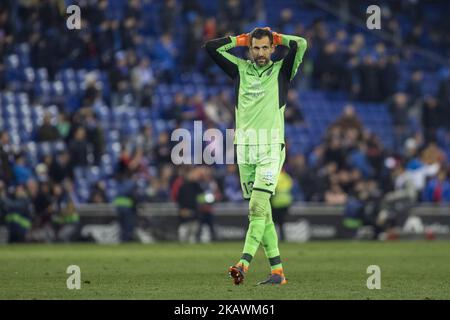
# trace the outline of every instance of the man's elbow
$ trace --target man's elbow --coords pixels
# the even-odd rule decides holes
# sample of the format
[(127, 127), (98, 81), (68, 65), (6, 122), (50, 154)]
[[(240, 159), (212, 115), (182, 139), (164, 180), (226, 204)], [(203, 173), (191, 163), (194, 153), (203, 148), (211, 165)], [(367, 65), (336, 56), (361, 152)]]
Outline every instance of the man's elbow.
[(211, 48), (212, 46), (212, 40), (210, 40), (206, 41), (203, 45), (202, 48), (205, 48), (207, 50)]
[(303, 49), (304, 51), (307, 47), (307, 40), (305, 38), (299, 37), (298, 42), (297, 40), (298, 47)]
[(224, 38), (212, 39), (210, 40), (205, 43), (204, 46), (206, 49), (207, 50), (211, 52), (211, 51), (215, 51), (221, 47), (231, 42), (231, 39), (228, 37), (222, 37)]
[(215, 44), (213, 40), (210, 40), (203, 44), (205, 45), (201, 46), (206, 49), (205, 50), (210, 54), (213, 54), (216, 50), (217, 49)]

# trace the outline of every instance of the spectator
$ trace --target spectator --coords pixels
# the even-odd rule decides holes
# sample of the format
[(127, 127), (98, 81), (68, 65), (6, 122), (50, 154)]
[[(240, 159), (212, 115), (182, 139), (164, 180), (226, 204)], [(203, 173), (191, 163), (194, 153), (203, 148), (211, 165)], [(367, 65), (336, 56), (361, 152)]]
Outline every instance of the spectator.
[(133, 68), (131, 72), (131, 76), (132, 86), (135, 97), (136, 104), (139, 106), (152, 107), (152, 97), (155, 85), (156, 85), (156, 80), (148, 58), (142, 58), (137, 66)]
[(342, 115), (329, 127), (332, 128), (337, 127), (344, 131), (351, 129), (355, 129), (357, 131), (358, 135), (358, 140), (361, 138), (362, 134), (362, 124), (360, 120), (356, 114), (354, 107), (351, 105), (346, 105), (343, 110), (343, 111)]
[(137, 29), (138, 21), (132, 16), (127, 16), (123, 18), (119, 31), (121, 39), (122, 49), (127, 50), (131, 50), (129, 49), (135, 50), (141, 40), (140, 36)]
[(200, 173), (199, 169), (194, 167), (188, 172), (187, 177), (180, 189), (178, 195), (178, 202), (177, 200), (179, 216), (178, 238), (180, 242), (195, 242), (196, 236), (199, 228), (197, 218), (198, 220), (198, 196), (202, 194), (202, 189), (199, 182), (200, 177)]
[(448, 68), (441, 70), (439, 86), (438, 93), (439, 105), (441, 106), (442, 122), (443, 127), (445, 127), (447, 131), (450, 131), (450, 71)]
[(37, 165), (35, 169), (36, 173), (36, 178), (39, 182), (43, 182), (50, 181), (49, 171), (53, 164), (54, 160), (52, 155), (49, 154), (44, 156), (41, 162)]
[(28, 196), (24, 185), (17, 185), (14, 189), (13, 194), (9, 197), (7, 196), (1, 199), (1, 207), (5, 214), (5, 221), (7, 224), (9, 237), (8, 242), (11, 243), (27, 241), (29, 232), (32, 224), (32, 210), (31, 201)]
[(58, 241), (65, 242), (73, 241), (76, 237), (78, 230), (79, 215), (76, 211), (75, 205), (69, 194), (62, 184), (53, 184), (53, 199), (54, 213), (52, 217), (53, 223), (54, 223), (56, 240)]
[(425, 98), (423, 105), (422, 118), (422, 126), (424, 127), (424, 131), (425, 141), (428, 142), (432, 141), (436, 141), (436, 131), (440, 123), (440, 112), (438, 102), (436, 98), (429, 96)]
[(64, 179), (68, 177), (72, 179), (73, 177), (73, 168), (71, 164), (71, 159), (70, 155), (67, 151), (63, 151), (58, 153), (55, 158), (52, 162), (49, 168), (49, 175), (52, 181), (56, 183), (62, 183)]
[(104, 182), (102, 181), (98, 181), (92, 186), (90, 194), (90, 197), (88, 201), (90, 203), (100, 204), (105, 203), (107, 202), (106, 191), (106, 187)]
[(70, 132), (71, 124), (67, 117), (66, 113), (62, 111), (61, 110), (58, 114), (58, 118), (57, 127), (56, 125), (58, 132), (59, 136), (64, 140), (66, 140)]
[(200, 170), (199, 177), (200, 185), (202, 190), (202, 194), (199, 198), (198, 203), (198, 216), (199, 224), (198, 229), (196, 235), (196, 241), (201, 242), (202, 229), (203, 225), (207, 225), (209, 229), (211, 241), (216, 241), (217, 237), (215, 229), (214, 216), (214, 209), (212, 204), (221, 200), (222, 196), (218, 186), (217, 182), (213, 176), (211, 169), (208, 167), (204, 166), (198, 169)]
[(344, 204), (347, 200), (347, 195), (337, 183), (332, 183), (331, 187), (330, 188), (325, 194), (325, 201), (327, 204), (336, 205), (340, 205)]
[(413, 104), (417, 104), (421, 99), (423, 95), (422, 85), (423, 81), (423, 72), (418, 70), (413, 72), (407, 86), (407, 92), (411, 99), (413, 103)]
[(121, 105), (125, 103), (125, 96), (130, 93), (130, 71), (129, 67), (127, 63), (126, 57), (124, 52), (118, 52), (116, 55), (116, 62), (115, 67), (110, 71), (109, 78), (112, 91), (113, 91), (111, 97), (113, 106)]
[(185, 46), (183, 55), (182, 59), (183, 61), (182, 65), (184, 66), (183, 71), (188, 72), (192, 70), (197, 67), (198, 48), (201, 47), (204, 41), (204, 30), (205, 26), (204, 19), (199, 15), (193, 14), (189, 16), (187, 25), (186, 25)]
[(169, 163), (171, 163), (171, 146), (169, 140), (169, 136), (167, 132), (164, 131), (159, 134), (158, 139), (157, 145), (155, 147), (154, 152), (156, 163), (159, 165), (163, 165)]
[(425, 187), (423, 191), (422, 197), (422, 201), (439, 203), (443, 202), (450, 203), (450, 181), (447, 173), (443, 168), (438, 172), (437, 176), (429, 180)]
[(309, 201), (314, 201), (314, 195), (317, 194), (318, 185), (317, 182), (317, 173), (313, 167), (308, 167), (305, 156), (302, 154), (296, 154), (288, 159), (288, 166), (289, 172), (293, 179), (298, 185), (300, 190), (299, 189), (299, 194), (300, 200)]
[(378, 80), (379, 84), (380, 92), (374, 101), (387, 101), (397, 90), (399, 79), (398, 64), (399, 60), (397, 56), (386, 56), (384, 50), (384, 44), (381, 44), (384, 52), (380, 53), (381, 56), (378, 62)]
[(83, 99), (83, 105), (86, 107), (92, 107), (101, 101), (101, 91), (95, 75), (91, 73), (86, 74), (85, 83), (86, 88)]
[(173, 29), (175, 25), (175, 20), (177, 16), (177, 9), (178, 9), (177, 5), (176, 0), (165, 0), (161, 8), (160, 15), (159, 14), (160, 20), (160, 30), (162, 30), (166, 32), (173, 33)]
[(221, 0), (219, 4), (219, 11), (218, 15), (219, 17), (219, 21), (223, 21), (224, 24), (221, 29), (228, 30), (235, 34), (239, 34), (243, 26), (247, 24), (247, 20), (244, 15), (245, 10), (242, 1), (238, 0)]
[(71, 167), (74, 168), (78, 166), (84, 167), (88, 165), (88, 144), (86, 138), (86, 130), (82, 127), (78, 127), (75, 132), (74, 138), (69, 144), (69, 151), (71, 162)]
[(176, 177), (172, 182), (170, 192), (170, 199), (174, 202), (178, 202), (179, 193), (180, 189), (183, 184), (186, 177), (188, 168), (183, 165), (178, 167), (178, 173)]
[(86, 114), (85, 121), (86, 135), (86, 139), (88, 143), (92, 146), (93, 159), (95, 165), (100, 165), (101, 158), (104, 153), (105, 144), (104, 139), (104, 135), (103, 130), (99, 123), (96, 115), (90, 110)]
[(229, 164), (231, 165), (227, 165), (227, 173), (224, 179), (224, 193), (226, 201), (230, 201), (234, 202), (243, 200), (242, 196), (241, 187), (238, 174), (236, 171), (236, 167), (237, 166)]
[(43, 123), (37, 130), (37, 141), (42, 142), (50, 142), (55, 141), (60, 139), (60, 135), (57, 127), (51, 124), (51, 114), (48, 112), (46, 112), (43, 119)]
[(179, 92), (177, 92), (174, 97), (173, 104), (168, 108), (166, 112), (165, 117), (167, 120), (176, 120), (178, 124), (179, 123), (184, 120), (183, 115), (183, 111), (187, 108), (186, 97), (183, 93)]
[(135, 238), (134, 234), (136, 225), (136, 216), (137, 212), (136, 209), (138, 202), (137, 186), (135, 180), (131, 171), (127, 170), (126, 171), (118, 175), (118, 186), (119, 186), (117, 195), (113, 202), (117, 210), (121, 231), (121, 235), (120, 237), (122, 242), (126, 242), (133, 241)]
[(29, 179), (33, 178), (33, 172), (31, 168), (26, 164), (26, 160), (24, 154), (21, 153), (15, 156), (15, 163), (13, 167), (14, 181), (15, 179), (16, 184), (25, 184)]
[(359, 100), (364, 101), (370, 101), (372, 102), (381, 101), (383, 97), (380, 94), (380, 81), (378, 80), (378, 76), (379, 72), (377, 64), (375, 55), (365, 55), (359, 69), (360, 85), (360, 91)]
[(339, 87), (341, 82), (340, 82), (339, 78), (341, 74), (341, 64), (337, 46), (336, 42), (329, 42), (323, 46), (323, 47), (315, 64), (315, 67), (313, 73), (313, 78), (316, 83), (316, 87), (325, 90), (337, 90)]
[(299, 101), (298, 92), (294, 89), (290, 89), (288, 90), (287, 101), (287, 106), (285, 112), (285, 119), (286, 123), (293, 125), (304, 125), (304, 117), (302, 112), (301, 109)]
[(152, 127), (150, 125), (146, 125), (141, 128), (141, 132), (137, 135), (135, 142), (136, 149), (137, 148), (138, 148), (142, 150), (143, 154), (150, 163), (154, 162), (154, 151), (156, 144)]
[(159, 184), (159, 192), (157, 193), (159, 202), (163, 202), (168, 201), (170, 197), (169, 190), (174, 178), (174, 168), (171, 164), (167, 164), (163, 166), (162, 166), (160, 171), (159, 180), (158, 178)]
[(221, 99), (220, 95), (216, 95), (211, 97), (210, 99), (206, 101), (205, 106), (205, 113), (209, 120), (213, 122), (215, 126), (227, 125), (231, 124), (232, 120), (232, 115), (229, 110), (224, 104), (222, 99)]
[(142, 16), (142, 9), (141, 0), (130, 0), (132, 1), (128, 1), (126, 5), (124, 17), (131, 17), (137, 20), (138, 21), (140, 21)]
[(37, 196), (33, 199), (35, 212), (37, 219), (36, 225), (39, 227), (45, 226), (44, 225), (51, 222), (52, 206), (52, 200), (51, 187), (50, 182), (42, 182), (39, 184)]
[(10, 143), (9, 136), (8, 132), (4, 131), (0, 131), (0, 180), (4, 182), (9, 185), (13, 178), (13, 169), (12, 171), (13, 156), (12, 149)]
[(73, 204), (75, 208), (76, 210), (78, 206), (81, 203), (79, 198), (75, 190), (75, 188), (73, 182), (71, 178), (67, 178), (63, 181), (63, 185), (65, 192), (66, 192), (68, 197)]
[(390, 105), (390, 109), (393, 119), (394, 128), (395, 132), (395, 142), (396, 146), (400, 146), (403, 142), (407, 136), (408, 132), (408, 124), (409, 126), (408, 116), (409, 112), (408, 97), (405, 93), (399, 92), (393, 96), (393, 99)]
[(184, 120), (199, 120), (204, 121), (206, 120), (206, 116), (204, 108), (204, 98), (202, 94), (201, 93), (197, 93), (188, 99), (188, 101), (187, 108), (183, 111), (183, 115), (182, 116)]
[(156, 60), (158, 61), (161, 69), (161, 77), (163, 81), (170, 83), (174, 81), (175, 74), (174, 74), (176, 59), (178, 54), (173, 38), (171, 34), (166, 31), (160, 38), (158, 42), (155, 47), (155, 52), (154, 52)]
[(327, 145), (324, 156), (324, 162), (327, 163), (334, 163), (336, 164), (338, 168), (343, 168), (345, 164), (345, 150), (343, 149), (341, 140), (337, 137), (332, 137), (330, 142)]
[(294, 34), (295, 22), (294, 24), (293, 17), (293, 13), (292, 9), (288, 8), (286, 8), (280, 11), (280, 20), (278, 23), (277, 29), (280, 33), (287, 34)]

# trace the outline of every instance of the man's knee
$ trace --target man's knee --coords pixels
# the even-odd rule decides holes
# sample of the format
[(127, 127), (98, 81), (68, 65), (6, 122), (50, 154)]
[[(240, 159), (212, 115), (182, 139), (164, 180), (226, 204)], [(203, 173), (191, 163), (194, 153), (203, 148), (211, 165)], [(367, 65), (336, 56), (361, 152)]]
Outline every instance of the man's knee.
[(266, 219), (269, 214), (270, 216), (270, 194), (264, 194), (263, 192), (257, 191), (254, 190), (250, 199), (249, 206), (249, 218), (252, 219)]
[(251, 199), (250, 202), (249, 207), (249, 211), (250, 217), (261, 218), (265, 218), (266, 214), (265, 207), (265, 205), (259, 201)]

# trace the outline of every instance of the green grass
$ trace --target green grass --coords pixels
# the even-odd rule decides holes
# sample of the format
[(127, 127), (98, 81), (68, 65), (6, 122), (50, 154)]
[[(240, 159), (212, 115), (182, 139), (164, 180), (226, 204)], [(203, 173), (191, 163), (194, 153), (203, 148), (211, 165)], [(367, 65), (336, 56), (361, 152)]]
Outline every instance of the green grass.
[[(450, 243), (437, 242), (314, 242), (302, 244), (281, 244), (280, 248), (289, 283), (281, 287), (257, 287), (254, 283), (265, 278), (268, 272), (268, 264), (261, 250), (255, 257), (244, 285), (235, 287), (227, 275), (226, 268), (237, 260), (242, 247), (242, 243), (225, 243), (190, 245), (166, 244), (142, 245), (138, 244), (105, 246), (88, 244), (58, 245), (22, 245), (0, 246), (0, 299), (450, 299)], [(73, 264), (81, 267), (81, 290), (68, 290), (66, 286), (66, 268)], [(366, 286), (367, 275), (366, 270), (369, 265), (378, 265), (381, 269), (381, 290), (369, 290)]]

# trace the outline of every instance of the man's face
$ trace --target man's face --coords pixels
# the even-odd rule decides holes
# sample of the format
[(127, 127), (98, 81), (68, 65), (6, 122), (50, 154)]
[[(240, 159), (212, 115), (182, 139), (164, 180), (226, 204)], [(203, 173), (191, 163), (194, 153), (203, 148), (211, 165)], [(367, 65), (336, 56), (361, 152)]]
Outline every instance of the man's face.
[(263, 66), (267, 65), (270, 61), (271, 56), (275, 49), (275, 47), (274, 46), (270, 44), (270, 40), (269, 37), (265, 36), (260, 39), (252, 38), (252, 41), (250, 49), (250, 53), (252, 58), (258, 66)]

